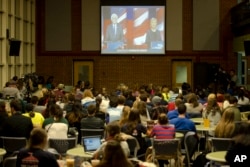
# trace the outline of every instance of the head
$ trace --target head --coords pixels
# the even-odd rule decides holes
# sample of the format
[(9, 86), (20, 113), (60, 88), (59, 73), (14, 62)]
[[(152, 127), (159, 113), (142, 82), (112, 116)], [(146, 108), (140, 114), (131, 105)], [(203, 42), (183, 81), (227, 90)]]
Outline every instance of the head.
[(106, 126), (106, 130), (109, 137), (115, 137), (115, 136), (120, 134), (121, 130), (119, 124), (116, 122), (111, 122)]
[(140, 123), (140, 114), (138, 109), (136, 109), (132, 108), (129, 115), (128, 120), (130, 122)]
[(38, 146), (39, 147), (43, 149), (46, 147), (47, 143), (47, 134), (45, 130), (41, 128), (34, 128), (31, 132), (29, 139), (29, 143), (28, 144), (29, 148), (36, 147)]
[(118, 22), (118, 15), (114, 13), (111, 15), (111, 20), (113, 24), (119, 23)]
[(17, 113), (15, 112), (21, 111), (22, 107), (20, 101), (18, 100), (13, 100), (10, 102), (10, 106), (12, 114)]
[(232, 108), (229, 107), (225, 109), (222, 115), (221, 120), (221, 121), (229, 123), (227, 122), (234, 122), (234, 112)]
[(236, 105), (238, 101), (236, 97), (234, 96), (230, 96), (229, 101), (230, 105)]
[(55, 104), (54, 104), (49, 108), (50, 112), (50, 115), (57, 119), (61, 119), (63, 116), (63, 111), (60, 107), (59, 105)]
[(186, 105), (182, 103), (182, 105), (181, 103), (178, 107), (178, 113), (183, 115), (184, 114), (186, 113)]
[(118, 103), (118, 97), (116, 95), (112, 95), (111, 97), (110, 95), (110, 102), (109, 103), (110, 107), (117, 107)]
[(164, 125), (168, 124), (168, 119), (166, 115), (167, 114), (161, 113), (158, 118), (158, 122), (160, 125)]
[(39, 98), (36, 96), (32, 96), (30, 102), (34, 105), (38, 104)]
[(83, 93), (83, 98), (88, 97), (93, 98), (94, 97), (92, 91), (89, 89), (85, 89)]
[(92, 104), (88, 106), (87, 111), (88, 109), (88, 114), (89, 116), (93, 116), (95, 114), (96, 110), (96, 106)]
[(125, 155), (123, 150), (119, 142), (115, 140), (110, 140), (112, 141), (108, 141), (106, 147), (105, 145), (104, 154), (103, 160), (102, 159), (101, 164), (102, 162), (103, 161), (104, 163), (112, 165), (111, 164), (113, 165), (111, 166), (116, 166), (120, 165), (121, 162), (123, 167), (125, 165), (127, 165), (123, 163), (126, 161), (127, 161), (126, 155)]
[(139, 101), (137, 105), (137, 109), (139, 110), (140, 115), (142, 115), (147, 116), (147, 112), (146, 114), (147, 110), (146, 103), (143, 101)]
[(153, 105), (157, 106), (160, 105), (162, 98), (158, 96), (154, 96), (151, 101), (152, 101)]
[(118, 104), (120, 105), (124, 105), (126, 99), (123, 95), (119, 95), (118, 98)]
[(151, 30), (152, 29), (156, 29), (157, 27), (157, 19), (155, 18), (151, 18), (150, 23)]

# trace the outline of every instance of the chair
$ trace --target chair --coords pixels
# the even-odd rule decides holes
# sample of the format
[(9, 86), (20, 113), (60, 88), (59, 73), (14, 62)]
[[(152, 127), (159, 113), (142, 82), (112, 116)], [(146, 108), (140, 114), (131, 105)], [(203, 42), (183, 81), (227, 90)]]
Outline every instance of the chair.
[(58, 153), (62, 155), (66, 155), (67, 150), (72, 148), (76, 147), (77, 143), (76, 142), (76, 138), (74, 137), (70, 138), (64, 139), (50, 138), (49, 139), (49, 143), (48, 141), (49, 147), (50, 148), (54, 148)]
[(199, 143), (199, 139), (196, 133), (190, 131), (186, 133), (184, 137), (184, 142), (185, 150), (184, 155), (185, 153), (185, 158), (184, 160), (185, 164), (189, 167), (192, 165), (192, 158), (194, 154), (198, 147)]
[(82, 137), (91, 136), (101, 136), (101, 138), (104, 138), (104, 129), (81, 129), (81, 135)]
[(24, 137), (11, 137), (1, 136), (0, 139), (1, 137), (3, 148), (6, 150), (7, 154), (5, 155), (10, 155), (16, 151), (17, 151), (26, 146), (27, 143), (27, 139)]
[(130, 151), (130, 157), (135, 158), (137, 158), (137, 152), (139, 148), (138, 147), (138, 142), (136, 138), (128, 138), (126, 141), (129, 147)]
[(232, 141), (232, 139), (230, 138), (219, 138), (213, 137), (212, 139), (211, 137), (212, 147), (212, 152), (219, 151), (224, 151), (228, 150), (228, 148), (230, 145)]
[(175, 164), (180, 167), (181, 166), (180, 155), (180, 140), (178, 139), (153, 139), (153, 162), (155, 162), (155, 159), (166, 160), (176, 159), (175, 160)]
[(16, 167), (16, 165), (17, 157), (15, 156), (11, 157), (8, 157), (4, 159), (3, 163), (3, 167)]

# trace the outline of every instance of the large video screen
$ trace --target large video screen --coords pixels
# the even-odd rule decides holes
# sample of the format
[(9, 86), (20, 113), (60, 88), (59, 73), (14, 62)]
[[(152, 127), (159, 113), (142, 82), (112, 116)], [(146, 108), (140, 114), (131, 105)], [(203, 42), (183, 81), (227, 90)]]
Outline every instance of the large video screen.
[(165, 54), (165, 5), (156, 5), (152, 6), (138, 5), (129, 6), (117, 5), (101, 5), (101, 54)]

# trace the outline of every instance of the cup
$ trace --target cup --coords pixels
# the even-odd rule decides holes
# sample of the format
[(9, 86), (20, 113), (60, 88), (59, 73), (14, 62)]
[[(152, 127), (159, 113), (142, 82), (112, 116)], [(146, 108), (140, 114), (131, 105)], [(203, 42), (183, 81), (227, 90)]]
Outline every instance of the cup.
[(100, 162), (101, 161), (97, 159), (93, 159), (92, 158), (91, 163), (93, 167), (97, 166)]
[(59, 167), (65, 167), (65, 160), (57, 160), (57, 161), (59, 165)]
[(210, 127), (210, 123), (209, 119), (205, 118), (203, 119), (204, 123), (204, 127), (209, 128)]
[(69, 167), (74, 167), (74, 161), (76, 161), (72, 158), (67, 158), (66, 161), (66, 166)]

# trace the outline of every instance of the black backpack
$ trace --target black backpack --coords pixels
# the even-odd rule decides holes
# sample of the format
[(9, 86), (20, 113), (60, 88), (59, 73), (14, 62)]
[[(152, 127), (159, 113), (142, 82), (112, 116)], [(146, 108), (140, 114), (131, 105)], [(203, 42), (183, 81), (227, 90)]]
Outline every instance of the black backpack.
[(206, 159), (206, 154), (210, 152), (203, 152), (197, 156), (193, 163), (193, 166), (191, 167), (204, 167), (207, 163), (208, 162), (210, 161)]

